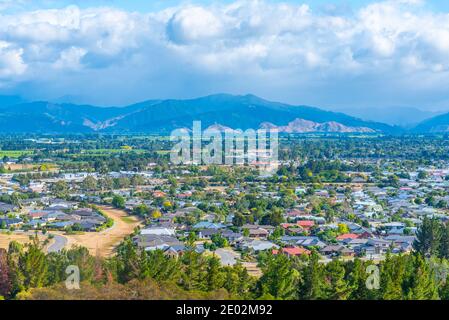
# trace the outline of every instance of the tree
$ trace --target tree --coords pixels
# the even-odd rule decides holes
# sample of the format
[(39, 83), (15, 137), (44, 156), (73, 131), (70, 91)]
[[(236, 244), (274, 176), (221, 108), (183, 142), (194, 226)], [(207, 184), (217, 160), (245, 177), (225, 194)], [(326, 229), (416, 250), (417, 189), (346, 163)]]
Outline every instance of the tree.
[(83, 181), (82, 185), (83, 189), (90, 191), (92, 190), (96, 190), (97, 188), (97, 181), (94, 177), (90, 176), (87, 176)]
[(449, 223), (447, 224), (441, 224), (441, 237), (439, 249), (439, 257), (447, 259), (449, 259)]
[(242, 227), (244, 225), (245, 221), (245, 220), (242, 214), (238, 213), (236, 213), (233, 218), (232, 221), (233, 225), (238, 227)]
[(171, 258), (167, 256), (160, 250), (156, 250), (148, 252), (142, 249), (140, 257), (140, 279), (152, 278), (159, 281), (177, 281), (179, 280), (181, 268), (178, 260)]
[(210, 291), (216, 290), (222, 288), (224, 284), (224, 276), (225, 276), (221, 270), (221, 264), (220, 260), (216, 257), (212, 257), (208, 259), (207, 268), (207, 290)]
[(51, 186), (51, 190), (57, 197), (64, 198), (66, 197), (69, 189), (69, 187), (66, 181), (62, 180), (59, 180)]
[(167, 200), (163, 201), (162, 205), (164, 209), (165, 210), (167, 211), (171, 209), (173, 206), (171, 202)]
[(125, 207), (125, 200), (122, 196), (118, 195), (116, 195), (113, 197), (112, 204), (115, 208), (124, 209)]
[(413, 272), (409, 281), (407, 298), (414, 300), (433, 300), (438, 299), (438, 290), (437, 286), (435, 282), (435, 278), (429, 267), (429, 266), (421, 255), (418, 254), (413, 257)]
[(0, 248), (0, 297), (7, 297), (10, 295), (12, 287), (12, 283), (10, 277), (10, 272), (8, 262), (8, 258), (6, 249)]
[(404, 280), (405, 274), (405, 265), (406, 257), (401, 257), (403, 256), (392, 258), (389, 252), (387, 254), (385, 261), (381, 264), (380, 273), (380, 278), (381, 298), (385, 300), (400, 300), (403, 298), (402, 285)]
[(262, 295), (269, 294), (278, 299), (292, 299), (296, 298), (299, 275), (298, 271), (293, 268), (291, 260), (286, 255), (282, 254), (275, 255), (269, 254), (266, 259), (267, 259), (262, 267), (263, 275), (259, 280), (260, 294)]
[(183, 266), (183, 270), (181, 284), (185, 290), (205, 290), (207, 287), (207, 282), (205, 281), (207, 278), (207, 265), (204, 256), (200, 254), (193, 250), (188, 250), (183, 254), (181, 258)]
[(449, 276), (447, 276), (444, 282), (440, 288), (439, 292), (439, 296), (441, 300), (449, 300)]
[(418, 176), (417, 176), (419, 180), (422, 180), (427, 179), (428, 175), (425, 171), (419, 171)]
[(226, 238), (225, 238), (220, 234), (213, 234), (211, 238), (212, 241), (215, 246), (219, 248), (223, 248), (228, 246), (228, 242)]
[(117, 275), (120, 282), (126, 282), (134, 278), (138, 278), (141, 273), (141, 258), (138, 253), (132, 241), (128, 239), (118, 247), (116, 259), (117, 263)]
[(350, 232), (349, 228), (346, 224), (342, 223), (339, 223), (338, 226), (338, 233), (341, 234), (346, 234)]
[(372, 263), (365, 263), (359, 259), (355, 259), (353, 262), (349, 262), (347, 266), (348, 282), (349, 287), (351, 288), (351, 292), (348, 299), (351, 300), (363, 300), (376, 299), (379, 289), (374, 289), (370, 290), (367, 286), (367, 280), (369, 275), (367, 271), (367, 267)]
[(162, 213), (158, 210), (153, 210), (151, 214), (151, 217), (154, 219), (158, 219), (162, 217)]
[(26, 245), (27, 249), (19, 258), (19, 266), (20, 270), (24, 277), (24, 289), (34, 288), (38, 288), (42, 287), (46, 284), (48, 268), (48, 263), (47, 258), (38, 239), (37, 235), (32, 238), (32, 242)]
[(266, 215), (262, 217), (261, 223), (262, 225), (266, 225), (279, 226), (284, 220), (282, 210), (278, 208), (274, 208), (271, 212)]
[(149, 214), (150, 210), (145, 204), (140, 204), (133, 208), (133, 214), (141, 217), (145, 217)]
[(422, 224), (417, 231), (416, 236), (417, 237), (413, 245), (414, 249), (425, 257), (429, 257), (433, 255), (437, 255), (440, 246), (441, 234), (441, 228), (439, 223), (437, 219), (425, 217), (423, 220)]
[(326, 290), (327, 291), (326, 298), (333, 300), (347, 300), (351, 292), (351, 290), (347, 283), (345, 279), (345, 270), (344, 266), (341, 261), (337, 260), (333, 260), (328, 264), (326, 266), (326, 276), (328, 284)]
[(319, 256), (314, 250), (309, 258), (309, 261), (302, 273), (303, 275), (303, 280), (300, 286), (300, 297), (307, 300), (311, 300), (322, 299), (325, 297), (324, 288), (324, 279), (323, 266), (319, 262)]

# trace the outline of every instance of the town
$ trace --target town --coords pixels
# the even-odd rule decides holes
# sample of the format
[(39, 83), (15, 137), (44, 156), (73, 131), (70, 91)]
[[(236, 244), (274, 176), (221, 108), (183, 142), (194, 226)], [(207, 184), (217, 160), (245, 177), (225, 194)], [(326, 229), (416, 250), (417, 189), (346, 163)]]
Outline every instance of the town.
[[(300, 280), (291, 268), (309, 272), (315, 263), (334, 272), (335, 264), (345, 266), (338, 276), (347, 281), (352, 264), (377, 265), (392, 263), (391, 259), (413, 258), (417, 251), (425, 257), (448, 258), (449, 233), (446, 228), (449, 208), (449, 147), (442, 136), (434, 138), (331, 135), (282, 135), (280, 139), (277, 169), (269, 175), (252, 163), (217, 165), (170, 164), (169, 154), (172, 143), (164, 136), (103, 136), (81, 135), (24, 139), (17, 135), (1, 141), (0, 208), (0, 247), (13, 252), (22, 246), (35, 246), (49, 256), (81, 254), (117, 262), (118, 273), (125, 273), (125, 283), (137, 273), (145, 279), (148, 271), (133, 271), (136, 267), (132, 259), (150, 259), (145, 263), (170, 274), (152, 275), (153, 279), (171, 279), (184, 290), (206, 290), (212, 284), (191, 284), (196, 263), (210, 265), (204, 271), (209, 278), (212, 266), (232, 277), (235, 272), (235, 287), (226, 287), (232, 282), (221, 280), (207, 290), (226, 288), (241, 298), (256, 294), (268, 298), (277, 297), (285, 299), (297, 297), (298, 293), (279, 293), (274, 289), (263, 289), (266, 281), (281, 281), (282, 277), (291, 277), (293, 283)], [(359, 299), (332, 287), (341, 299)], [(176, 281), (178, 268), (186, 268), (189, 279), (182, 277)], [(447, 269), (444, 263), (437, 263), (443, 282)], [(274, 279), (267, 280), (272, 271)]]
[[(315, 253), (324, 265), (335, 259), (347, 261), (358, 259), (377, 262), (384, 260), (386, 256), (407, 254), (413, 251), (417, 231), (426, 219), (436, 219), (444, 223), (448, 221), (449, 195), (449, 163), (443, 151), (435, 160), (407, 157), (406, 153), (395, 156), (382, 156), (384, 150), (400, 143), (400, 148), (415, 148), (415, 153), (432, 148), (443, 148), (437, 138), (428, 140), (427, 145), (422, 145), (414, 138), (400, 140), (374, 137), (362, 141), (378, 144), (379, 154), (358, 156), (352, 151), (350, 157), (344, 156), (348, 149), (340, 144), (359, 143), (360, 138), (285, 137), (281, 139), (281, 156), (277, 173), (262, 177), (252, 165), (170, 165), (168, 158), (169, 142), (162, 137), (104, 137), (98, 142), (87, 136), (79, 140), (72, 137), (44, 140), (40, 138), (25, 140), (23, 150), (6, 150), (4, 145), (12, 145), (10, 141), (3, 143), (0, 207), (0, 245), (7, 249), (12, 240), (26, 243), (33, 233), (47, 239), (46, 251), (51, 252), (66, 249), (84, 235), (93, 243), (78, 242), (88, 248), (91, 254), (113, 255), (112, 245), (118, 246), (127, 236), (138, 250), (159, 251), (171, 258), (177, 259), (193, 247), (196, 252), (217, 257), (223, 266), (242, 265), (252, 277), (262, 276), (259, 258), (264, 253), (303, 258)], [(104, 212), (104, 208), (120, 210), (123, 214), (118, 221), (131, 224), (114, 243), (99, 247), (99, 240), (91, 236), (114, 228), (115, 220)], [(317, 152), (314, 157), (304, 148), (314, 143), (314, 151), (330, 152), (327, 144), (332, 146), (334, 159)], [(304, 150), (301, 155), (291, 156), (295, 150)], [(17, 137), (13, 144), (23, 144)]]

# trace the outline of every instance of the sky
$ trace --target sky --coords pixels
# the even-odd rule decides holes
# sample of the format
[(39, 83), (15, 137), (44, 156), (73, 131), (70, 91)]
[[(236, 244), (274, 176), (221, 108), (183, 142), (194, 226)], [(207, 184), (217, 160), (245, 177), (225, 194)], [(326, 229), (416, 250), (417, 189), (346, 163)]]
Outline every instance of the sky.
[(425, 110), (449, 111), (449, 2), (437, 0), (388, 0), (382, 1), (356, 0), (303, 0), (224, 0), (220, 1), (132, 0), (13, 0), (0, 0), (0, 95), (18, 95), (30, 100), (66, 101), (99, 105), (125, 105), (149, 99), (192, 98), (217, 93), (254, 94), (270, 100), (328, 108), (416, 107)]

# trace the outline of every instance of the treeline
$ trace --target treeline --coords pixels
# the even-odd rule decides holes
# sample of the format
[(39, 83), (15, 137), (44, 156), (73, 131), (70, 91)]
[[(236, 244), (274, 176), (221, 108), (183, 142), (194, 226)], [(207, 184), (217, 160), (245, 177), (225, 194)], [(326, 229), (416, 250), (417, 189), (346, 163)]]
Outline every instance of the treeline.
[[(193, 250), (189, 250), (178, 259), (169, 257), (159, 250), (153, 251), (138, 250), (131, 240), (127, 240), (119, 247), (115, 256), (110, 258), (95, 257), (89, 254), (88, 249), (81, 247), (76, 247), (56, 253), (45, 253), (37, 237), (33, 237), (32, 241), (24, 246), (12, 241), (8, 250), (0, 249), (0, 296), (9, 299), (20, 298), (26, 296), (32, 299), (32, 293), (44, 288), (58, 288), (64, 291), (62, 284), (67, 278), (66, 270), (68, 266), (78, 266), (80, 273), (80, 279), (82, 283), (81, 294), (84, 286), (91, 289), (96, 288), (102, 293), (106, 287), (112, 290), (119, 290), (136, 286), (136, 282), (150, 282), (157, 286), (163, 283), (168, 284), (174, 289), (172, 298), (188, 298), (186, 292), (191, 293), (193, 297), (206, 297), (215, 292), (227, 298), (251, 298), (256, 279), (251, 277), (243, 266), (223, 267), (217, 257), (198, 253)], [(120, 292), (109, 291), (107, 295), (121, 297)], [(68, 293), (60, 291), (61, 297)], [(181, 295), (177, 297), (176, 292)]]
[[(371, 261), (362, 261), (358, 259), (351, 261), (334, 260), (328, 263), (323, 263), (315, 252), (308, 256), (290, 258), (283, 254), (275, 255), (269, 252), (260, 255), (258, 260), (263, 275), (258, 279), (249, 275), (246, 269), (240, 264), (233, 266), (222, 266), (217, 257), (198, 253), (194, 250), (187, 250), (180, 258), (173, 258), (166, 255), (161, 251), (138, 250), (131, 240), (127, 240), (118, 248), (116, 256), (109, 258), (92, 257), (87, 249), (79, 247), (57, 253), (44, 253), (42, 245), (35, 237), (31, 243), (25, 246), (12, 241), (8, 251), (0, 249), (0, 295), (8, 299), (60, 299), (65, 298), (88, 299), (188, 299), (193, 298), (228, 299), (301, 299), (364, 300), (375, 299), (396, 300), (411, 299), (415, 300), (438, 299), (449, 299), (449, 284), (447, 277), (449, 262), (445, 259), (432, 258), (427, 260), (420, 253), (394, 256), (387, 255), (386, 260), (376, 265)], [(80, 269), (81, 290), (67, 290), (64, 285), (67, 276), (66, 268), (73, 265)]]
[(371, 261), (364, 261), (357, 259), (345, 262), (340, 260), (334, 260), (326, 264), (320, 262), (317, 254), (313, 253), (305, 262), (294, 259), (290, 259), (284, 255), (276, 256), (269, 254), (264, 257), (262, 265), (263, 275), (258, 282), (256, 296), (273, 299), (330, 300), (424, 300), (449, 299), (449, 287), (446, 274), (448, 264), (447, 260), (432, 259), (427, 261), (419, 254), (387, 256), (386, 260), (376, 265)]

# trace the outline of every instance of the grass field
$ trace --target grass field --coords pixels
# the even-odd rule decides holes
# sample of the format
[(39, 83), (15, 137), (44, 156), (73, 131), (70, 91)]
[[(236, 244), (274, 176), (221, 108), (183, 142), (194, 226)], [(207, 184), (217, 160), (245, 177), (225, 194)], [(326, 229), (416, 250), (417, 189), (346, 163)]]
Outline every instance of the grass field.
[(121, 220), (126, 223), (130, 224), (134, 224), (136, 221), (134, 217), (125, 216), (127, 217), (122, 217)]
[(98, 156), (105, 156), (124, 153), (134, 153), (141, 154), (147, 152), (146, 150), (140, 149), (86, 149), (88, 150), (83, 150), (79, 153), (75, 154), (68, 154), (71, 156), (89, 156), (93, 157)]
[(0, 158), (7, 157), (13, 158), (17, 158), (23, 155), (30, 155), (34, 153), (34, 151), (30, 150), (0, 150)]
[(106, 154), (123, 153), (127, 153), (131, 152), (142, 153), (146, 151), (142, 149), (87, 149), (89, 150), (85, 150), (81, 151), (84, 153), (91, 154)]
[[(7, 249), (8, 249), (9, 245), (10, 242), (14, 241), (18, 242), (22, 244), (30, 243), (30, 236), (33, 236), (34, 232), (0, 232), (0, 248)], [(37, 234), (41, 242), (47, 239), (48, 237), (41, 234)]]

